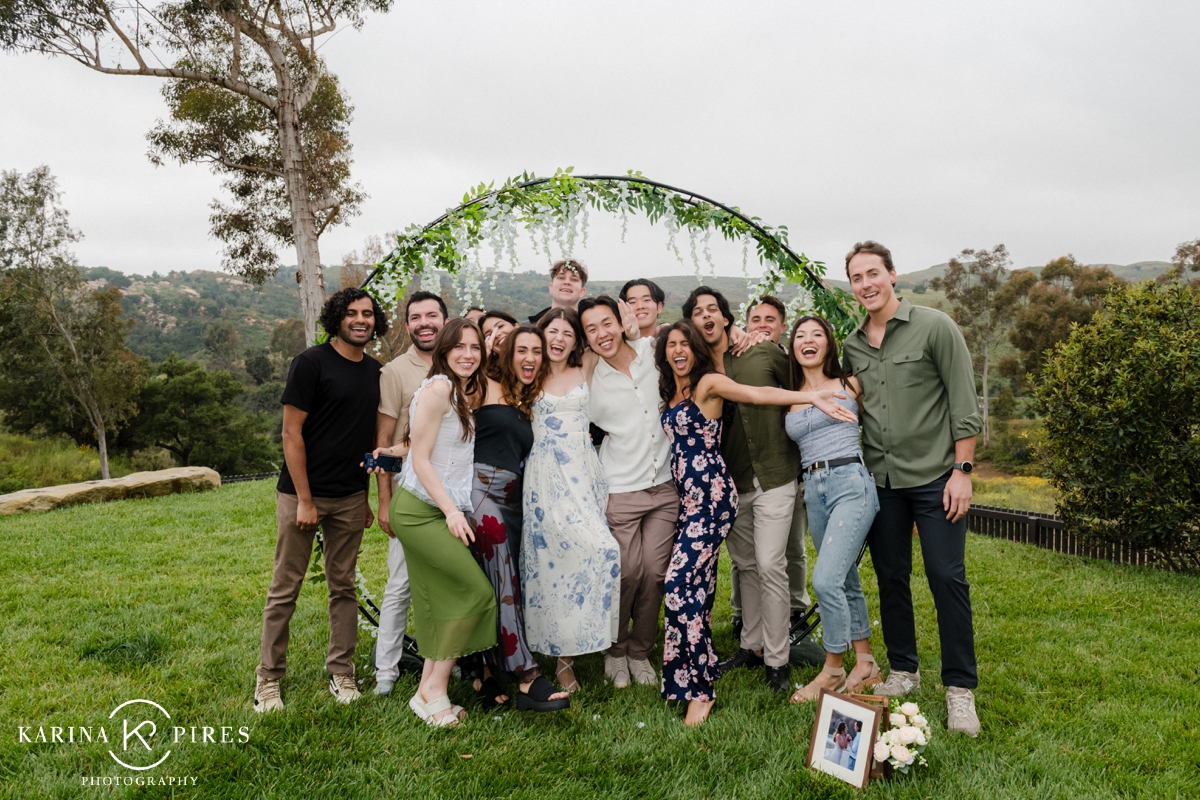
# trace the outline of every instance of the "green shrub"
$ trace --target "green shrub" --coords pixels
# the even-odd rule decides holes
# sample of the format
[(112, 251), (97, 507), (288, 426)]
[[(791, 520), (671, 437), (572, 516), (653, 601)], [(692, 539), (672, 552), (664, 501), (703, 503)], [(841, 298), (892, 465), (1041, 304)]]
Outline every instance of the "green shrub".
[(1056, 346), (1045, 365), (1035, 394), (1043, 417), (1047, 436), (1039, 451), (1053, 483), (1061, 494), (1060, 513), (1075, 532), (1097, 541), (1125, 540), (1154, 550), (1175, 568), (1200, 571), (1200, 289), (1176, 283), (1157, 285), (1148, 282), (1114, 290), (1106, 297), (1104, 309), (1087, 325), (1074, 328), (1067, 341)]
[(1036, 458), (1036, 451), (1045, 433), (1040, 421), (1019, 419), (993, 423), (993, 432), (990, 445), (977, 451), (977, 458), (991, 463), (998, 469), (1023, 475), (1042, 475), (1043, 468)]
[[(98, 452), (87, 446), (78, 446), (67, 437), (39, 438), (16, 434), (0, 433), (0, 495), (30, 488), (39, 488), (95, 480), (101, 478)], [(112, 457), (110, 463), (112, 477), (120, 477), (132, 471), (122, 458)]]

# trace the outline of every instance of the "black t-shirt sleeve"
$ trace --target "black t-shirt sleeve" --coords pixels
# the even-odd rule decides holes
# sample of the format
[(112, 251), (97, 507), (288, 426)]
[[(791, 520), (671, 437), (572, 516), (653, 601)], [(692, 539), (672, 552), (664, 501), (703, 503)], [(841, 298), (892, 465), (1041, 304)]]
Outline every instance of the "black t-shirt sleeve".
[(312, 411), (320, 378), (320, 369), (313, 358), (308, 357), (308, 352), (303, 352), (293, 359), (281, 400), (282, 404), (291, 405), (307, 413)]

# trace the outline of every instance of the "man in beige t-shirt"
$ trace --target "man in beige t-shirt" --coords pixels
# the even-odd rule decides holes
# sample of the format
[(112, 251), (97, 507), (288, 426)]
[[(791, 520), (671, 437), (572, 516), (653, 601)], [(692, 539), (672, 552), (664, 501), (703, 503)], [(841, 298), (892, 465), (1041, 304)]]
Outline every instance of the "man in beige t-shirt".
[[(440, 296), (420, 290), (408, 299), (405, 309), (405, 322), (412, 344), (403, 354), (383, 367), (380, 378), (380, 401), (377, 412), (376, 446), (389, 447), (402, 440), (408, 424), (409, 410), (413, 396), (427, 376), (431, 365), (433, 344), (447, 317), (447, 309)], [(388, 563), (389, 577), (381, 604), (376, 654), (376, 694), (387, 695), (398, 677), (402, 646), (411, 594), (403, 548), (391, 528), (388, 510), (398, 474), (378, 474), (379, 525), (389, 537)]]

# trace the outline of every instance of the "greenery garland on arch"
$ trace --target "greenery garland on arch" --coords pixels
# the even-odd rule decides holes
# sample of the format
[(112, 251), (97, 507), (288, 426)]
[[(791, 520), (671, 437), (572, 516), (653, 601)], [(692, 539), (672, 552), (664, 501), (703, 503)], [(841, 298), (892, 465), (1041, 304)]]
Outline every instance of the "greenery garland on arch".
[[(424, 285), (437, 284), (439, 271), (460, 278), (463, 301), (480, 305), (482, 283), (488, 276), (481, 249), (486, 243), (492, 251), (490, 269), (492, 282), (506, 263), (514, 274), (519, 265), (516, 249), (518, 237), (527, 233), (536, 253), (544, 254), (549, 262), (571, 256), (577, 243), (586, 247), (590, 212), (598, 209), (621, 217), (623, 242), (630, 213), (643, 213), (651, 223), (662, 223), (668, 232), (668, 249), (686, 266), (680, 247), (680, 235), (688, 236), (688, 250), (698, 279), (702, 279), (702, 261), (716, 274), (709, 243), (714, 232), (743, 246), (743, 269), (752, 298), (777, 293), (786, 283), (800, 283), (798, 295), (789, 304), (789, 314), (812, 311), (828, 318), (842, 338), (858, 324), (860, 309), (850, 294), (824, 283), (825, 264), (795, 253), (788, 244), (786, 226), (768, 227), (756, 218), (702, 196), (647, 179), (640, 172), (630, 171), (626, 176), (574, 175), (571, 167), (544, 179), (528, 173), (507, 180), (501, 187), (481, 184), (465, 194), (462, 203), (425, 226), (412, 225), (397, 237), (396, 246), (363, 283), (387, 309), (393, 308), (413, 280), (421, 278)], [(748, 276), (748, 262), (751, 244), (765, 269), (758, 281)], [(738, 314), (744, 319), (747, 309), (744, 303)]]

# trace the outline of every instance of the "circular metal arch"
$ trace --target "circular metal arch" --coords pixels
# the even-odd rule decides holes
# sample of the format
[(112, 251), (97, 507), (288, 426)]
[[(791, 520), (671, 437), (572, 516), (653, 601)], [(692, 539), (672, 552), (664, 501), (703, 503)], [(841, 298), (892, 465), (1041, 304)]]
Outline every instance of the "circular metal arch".
[[(778, 239), (754, 220), (735, 209), (698, 193), (685, 190), (639, 176), (583, 175), (571, 175), (575, 179), (590, 181), (616, 181), (673, 192), (687, 204), (695, 206), (703, 203), (719, 208), (740, 220), (763, 236), (776, 242), (781, 248), (805, 273), (814, 284), (828, 292), (832, 291), (821, 277), (812, 272), (789, 246)], [(485, 201), (490, 197), (497, 195), (509, 188), (526, 188), (551, 182), (555, 178), (537, 178), (509, 187), (494, 190), (474, 198), (440, 215), (436, 219), (424, 226), (422, 230), (428, 230), (437, 226), (459, 211)], [(368, 276), (360, 288), (366, 289), (384, 268), (381, 263)], [(845, 315), (850, 316), (839, 304), (838, 309)]]

